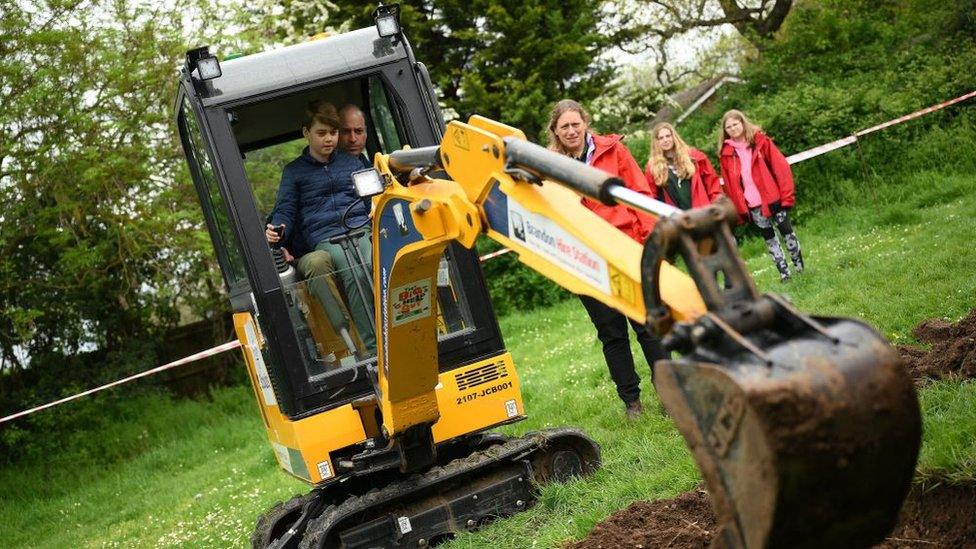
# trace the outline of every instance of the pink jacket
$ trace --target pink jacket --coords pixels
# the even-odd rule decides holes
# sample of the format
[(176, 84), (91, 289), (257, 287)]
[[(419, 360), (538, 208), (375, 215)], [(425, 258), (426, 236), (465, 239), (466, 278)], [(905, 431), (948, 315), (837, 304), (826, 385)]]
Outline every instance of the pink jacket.
[[(775, 145), (771, 139), (761, 132), (757, 132), (754, 137), (754, 144), (751, 171), (753, 179), (760, 193), (762, 202), (761, 207), (762, 214), (767, 217), (773, 216), (769, 206), (776, 202), (786, 209), (795, 205), (794, 184), (791, 169), (785, 157)], [(724, 181), (724, 191), (731, 199), (742, 220), (747, 219), (748, 209), (743, 193), (742, 180), (742, 169), (739, 159), (732, 146), (726, 144), (721, 148), (720, 159), (721, 174)]]

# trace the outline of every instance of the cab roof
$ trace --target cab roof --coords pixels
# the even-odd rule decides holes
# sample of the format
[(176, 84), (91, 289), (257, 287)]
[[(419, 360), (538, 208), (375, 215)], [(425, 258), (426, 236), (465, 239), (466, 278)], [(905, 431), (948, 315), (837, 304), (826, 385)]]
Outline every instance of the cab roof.
[(406, 58), (407, 54), (402, 38), (395, 43), (389, 38), (381, 38), (374, 26), (357, 30), (220, 62), (222, 75), (211, 81), (214, 90), (201, 99), (205, 106), (229, 103), (267, 93), (286, 90), (327, 78), (368, 68)]

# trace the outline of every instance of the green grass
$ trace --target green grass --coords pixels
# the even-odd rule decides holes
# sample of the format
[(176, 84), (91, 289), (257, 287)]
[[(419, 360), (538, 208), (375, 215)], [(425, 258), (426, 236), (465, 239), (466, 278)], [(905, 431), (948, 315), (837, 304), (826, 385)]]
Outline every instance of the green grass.
[[(237, 387), (215, 391), (212, 402), (176, 401), (157, 396), (140, 397), (121, 425), (110, 431), (94, 430), (87, 435), (102, 439), (90, 448), (118, 446), (128, 448), (100, 463), (97, 455), (68, 447), (44, 460), (0, 468), (0, 547), (158, 547), (162, 546), (235, 547), (246, 545), (256, 516), (274, 502), (306, 490), (305, 486), (278, 471), (249, 388)], [(873, 195), (863, 190), (829, 212), (804, 217), (801, 203), (797, 230), (810, 267), (787, 284), (781, 284), (760, 240), (744, 241), (742, 252), (761, 290), (785, 293), (806, 312), (863, 317), (896, 343), (913, 343), (910, 329), (922, 319), (938, 316), (954, 322), (976, 305), (976, 265), (976, 177), (926, 172), (880, 186)], [(646, 417), (637, 423), (625, 422), (592, 327), (578, 302), (572, 299), (543, 310), (501, 319), (501, 325), (522, 377), (528, 420), (507, 429), (514, 434), (549, 426), (579, 426), (603, 446), (604, 467), (590, 478), (544, 488), (535, 508), (452, 541), (452, 548), (552, 547), (585, 536), (594, 524), (635, 500), (671, 497), (696, 485), (700, 477), (682, 440), (670, 421), (655, 412), (658, 405), (647, 383), (647, 367), (640, 362)], [(921, 390), (925, 431), (917, 478), (931, 481), (959, 482), (976, 480), (976, 383), (939, 382)]]
[[(145, 450), (132, 458), (104, 464), (72, 459), (71, 448), (63, 455), (51, 455), (49, 461), (25, 464), (0, 470), (0, 525), (0, 547), (204, 546), (209, 547), (241, 546), (248, 540), (255, 516), (274, 501), (306, 490), (302, 484), (277, 472), (274, 458), (267, 450), (259, 415), (250, 390), (244, 387), (216, 390), (212, 402), (174, 401), (158, 397), (142, 397), (144, 416), (133, 417), (131, 423), (146, 425), (135, 437), (146, 441)], [(91, 437), (103, 437), (111, 441), (119, 432), (90, 432)]]

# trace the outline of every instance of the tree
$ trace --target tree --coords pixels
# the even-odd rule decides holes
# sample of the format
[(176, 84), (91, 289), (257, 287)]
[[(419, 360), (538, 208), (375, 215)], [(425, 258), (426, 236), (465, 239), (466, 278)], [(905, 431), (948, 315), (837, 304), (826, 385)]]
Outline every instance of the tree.
[(694, 29), (731, 25), (743, 36), (760, 46), (762, 40), (770, 39), (781, 26), (792, 7), (794, 0), (616, 0), (615, 4), (623, 22), (616, 37), (628, 41), (650, 36), (666, 40)]
[[(401, 3), (401, 24), (420, 61), (426, 63), (445, 106), (463, 117), (476, 113), (495, 118), (523, 129), (529, 137), (539, 136), (552, 104), (563, 97), (572, 97), (586, 104), (603, 92), (615, 68), (601, 57), (610, 45), (609, 40), (598, 32), (602, 3), (577, 0), (470, 0), (410, 0)], [(372, 25), (373, 4), (344, 0), (321, 3), (307, 0), (269, 1), (262, 8), (267, 23), (281, 41), (290, 41), (328, 29), (339, 31)]]
[(611, 0), (613, 17), (608, 18), (605, 30), (612, 38), (613, 42), (626, 51), (634, 53), (651, 52), (655, 60), (658, 81), (663, 86), (669, 86), (684, 76), (696, 72), (694, 67), (676, 67), (671, 64), (668, 45), (679, 39), (687, 39), (695, 33), (714, 32), (723, 27), (731, 27), (752, 47), (762, 49), (780, 28), (793, 5), (793, 0)]
[(171, 109), (179, 60), (185, 48), (180, 5), (165, 7), (100, 0), (6, 0), (0, 25), (0, 183), (0, 219), (0, 358), (4, 366), (24, 366), (23, 357), (46, 352), (73, 352), (83, 348), (118, 349), (176, 321), (180, 304), (211, 303), (216, 292), (209, 248), (196, 203), (182, 167), (181, 152), (173, 134)]

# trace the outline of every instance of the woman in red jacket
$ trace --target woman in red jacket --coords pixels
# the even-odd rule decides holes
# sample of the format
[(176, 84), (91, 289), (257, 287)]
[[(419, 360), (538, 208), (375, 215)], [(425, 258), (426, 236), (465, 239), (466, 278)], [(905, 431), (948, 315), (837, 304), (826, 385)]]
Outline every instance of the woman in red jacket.
[[(647, 196), (654, 197), (638, 165), (622, 142), (622, 135), (600, 136), (589, 131), (589, 115), (577, 102), (567, 99), (557, 102), (553, 109), (548, 127), (550, 149), (606, 171), (621, 178), (629, 188)], [(643, 410), (640, 398), (639, 378), (636, 372), (627, 329), (628, 320), (636, 335), (648, 365), (653, 369), (654, 361), (668, 358), (659, 338), (642, 324), (629, 319), (618, 311), (589, 296), (579, 295), (580, 299), (596, 329), (611, 376), (625, 405), (626, 416), (631, 419), (639, 417)], [(654, 224), (654, 218), (622, 205), (608, 206), (588, 198), (582, 198), (582, 204), (638, 242), (643, 243)]]
[(670, 123), (663, 122), (654, 126), (651, 133), (652, 140), (648, 162), (645, 171), (645, 177), (650, 187), (656, 190), (657, 199), (685, 210), (705, 206), (722, 194), (721, 186), (717, 175), (706, 155), (700, 151), (687, 145), (682, 139)]
[(789, 219), (789, 211), (794, 205), (794, 184), (791, 170), (785, 157), (768, 137), (739, 110), (730, 110), (722, 117), (719, 143), (720, 165), (725, 191), (735, 205), (741, 219), (750, 219), (760, 230), (783, 282), (791, 277), (784, 254), (774, 230), (774, 226), (779, 229), (793, 262), (796, 272), (801, 272), (804, 267), (800, 246)]

